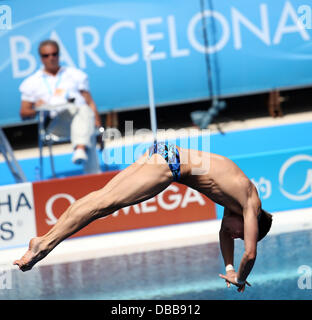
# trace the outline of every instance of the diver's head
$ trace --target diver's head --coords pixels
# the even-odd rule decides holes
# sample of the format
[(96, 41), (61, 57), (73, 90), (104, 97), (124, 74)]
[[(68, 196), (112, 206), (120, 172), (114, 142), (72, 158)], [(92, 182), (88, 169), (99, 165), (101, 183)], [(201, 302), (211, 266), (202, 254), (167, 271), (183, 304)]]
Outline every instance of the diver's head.
[[(243, 216), (231, 212), (223, 217), (221, 226), (221, 230), (228, 233), (232, 239), (238, 239), (236, 238), (244, 239), (244, 221)], [(262, 240), (270, 230), (272, 223), (272, 215), (261, 209), (261, 210), (258, 216), (258, 241)]]

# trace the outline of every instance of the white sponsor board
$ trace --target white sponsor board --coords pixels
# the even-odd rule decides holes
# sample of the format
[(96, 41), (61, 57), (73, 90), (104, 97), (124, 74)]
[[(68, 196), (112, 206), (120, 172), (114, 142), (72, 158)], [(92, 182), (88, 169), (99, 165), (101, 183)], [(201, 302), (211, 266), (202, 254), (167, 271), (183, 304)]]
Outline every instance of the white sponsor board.
[(0, 249), (17, 246), (24, 245), (28, 243), (30, 239), (36, 236), (35, 210), (34, 206), (32, 183), (22, 183), (20, 184), (1, 186), (0, 189)]

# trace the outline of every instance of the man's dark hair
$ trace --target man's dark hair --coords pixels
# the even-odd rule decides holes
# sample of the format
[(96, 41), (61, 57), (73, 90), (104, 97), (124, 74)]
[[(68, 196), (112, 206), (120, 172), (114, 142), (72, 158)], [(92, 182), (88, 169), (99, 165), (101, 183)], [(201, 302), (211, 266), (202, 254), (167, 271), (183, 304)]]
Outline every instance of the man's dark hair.
[(259, 231), (258, 236), (258, 241), (262, 240), (266, 235), (269, 231), (271, 227), (272, 223), (272, 215), (264, 210), (262, 209), (261, 208), (261, 212), (258, 217), (258, 227)]
[(53, 40), (45, 40), (41, 42), (40, 43), (38, 49), (39, 55), (41, 55), (41, 48), (47, 45), (52, 45), (56, 48), (58, 53), (59, 53), (59, 46), (57, 42)]

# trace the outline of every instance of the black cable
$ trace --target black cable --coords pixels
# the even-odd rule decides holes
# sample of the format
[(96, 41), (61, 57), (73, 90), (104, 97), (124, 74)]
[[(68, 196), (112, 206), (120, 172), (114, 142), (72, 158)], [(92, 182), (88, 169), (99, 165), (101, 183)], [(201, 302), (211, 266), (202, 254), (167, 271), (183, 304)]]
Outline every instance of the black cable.
[[(207, 72), (207, 76), (209, 95), (211, 99), (211, 105), (208, 111), (205, 112), (201, 111), (196, 111), (191, 113), (191, 117), (194, 123), (202, 129), (206, 128), (218, 114), (220, 111), (226, 107), (226, 102), (218, 100), (221, 93), (220, 89), (219, 66), (217, 55), (218, 54), (214, 53), (214, 61), (216, 76), (215, 75), (216, 85), (216, 92), (214, 92), (214, 83), (212, 73), (212, 65), (210, 55), (206, 50), (205, 52), (205, 60)], [(205, 0), (200, 0), (200, 7), (202, 15), (202, 21), (203, 37), (205, 48), (209, 48), (209, 40), (204, 13), (205, 13)], [(212, 28), (213, 42), (216, 43), (216, 28), (215, 23), (212, 17)], [(210, 12), (213, 12), (213, 5), (212, 0), (208, 0)], [(221, 127), (217, 123), (218, 130), (222, 133)]]
[[(217, 53), (214, 53), (213, 57), (214, 57), (215, 76), (215, 80), (216, 82), (215, 86), (216, 90), (216, 94), (215, 95), (217, 99), (219, 98), (221, 94), (220, 77), (220, 71), (218, 57)], [(216, 25), (214, 19), (212, 19), (212, 24), (211, 22), (212, 30), (213, 43), (216, 43), (216, 36), (217, 32)], [(209, 6), (210, 11), (212, 12), (214, 11), (213, 0), (208, 0)]]
[[(209, 95), (212, 100), (213, 98), (213, 91), (212, 74), (211, 63), (210, 59), (210, 55), (209, 53), (205, 51), (204, 57), (205, 55), (205, 60), (206, 66), (207, 76)], [(203, 36), (205, 48), (209, 48), (208, 32), (207, 31), (204, 13), (205, 11), (205, 0), (200, 0), (200, 5), (202, 16), (202, 22)]]

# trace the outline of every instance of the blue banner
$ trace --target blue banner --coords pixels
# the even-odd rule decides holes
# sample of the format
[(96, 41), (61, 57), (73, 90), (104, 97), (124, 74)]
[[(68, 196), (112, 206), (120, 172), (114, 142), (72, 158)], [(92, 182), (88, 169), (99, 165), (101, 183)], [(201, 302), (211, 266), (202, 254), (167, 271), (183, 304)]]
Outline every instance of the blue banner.
[(217, 0), (202, 1), (188, 0), (94, 0), (86, 2), (81, 0), (47, 1), (32, 0), (26, 1), (17, 0), (0, 3), (0, 92), (1, 96), (0, 115), (0, 125), (20, 122), (19, 111), (20, 104), (19, 85), (28, 76), (35, 72), (41, 65), (37, 52), (40, 41), (49, 38), (59, 41), (61, 49), (60, 61), (64, 65), (74, 66), (83, 70), (89, 75), (91, 92), (101, 112), (112, 110), (122, 110), (148, 106), (148, 93), (144, 49), (151, 44), (155, 48), (151, 56), (156, 105), (176, 103), (206, 99), (213, 95), (230, 96), (262, 92), (275, 88), (286, 88), (310, 86), (312, 82), (311, 25), (312, 7), (303, 0)]
[[(288, 210), (293, 210), (312, 207), (312, 149), (311, 142), (312, 122), (303, 122), (286, 125), (279, 125), (248, 130), (228, 132), (224, 135), (220, 134), (211, 135), (211, 152), (224, 155), (228, 157), (236, 163), (256, 186), (264, 209), (270, 212), (274, 212)], [(223, 215), (223, 208), (217, 205), (217, 215), (220, 219)]]
[(288, 152), (280, 152), (259, 156), (253, 156), (240, 159), (234, 160), (252, 180), (257, 187), (262, 201), (263, 208), (268, 211), (272, 211), (295, 210), (299, 208), (306, 208), (312, 206), (312, 148), (305, 149)]

